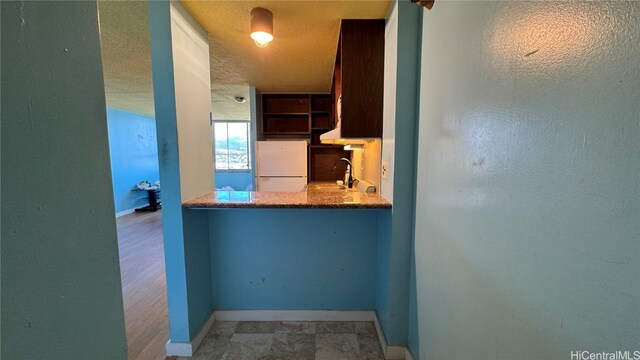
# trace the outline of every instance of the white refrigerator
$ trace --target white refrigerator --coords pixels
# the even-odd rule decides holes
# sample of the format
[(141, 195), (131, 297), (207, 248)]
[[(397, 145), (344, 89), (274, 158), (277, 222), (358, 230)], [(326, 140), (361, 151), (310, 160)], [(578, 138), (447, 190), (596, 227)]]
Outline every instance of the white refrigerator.
[(297, 192), (304, 191), (307, 184), (307, 141), (258, 141), (256, 150), (257, 154), (256, 174), (257, 180), (257, 191), (270, 192)]

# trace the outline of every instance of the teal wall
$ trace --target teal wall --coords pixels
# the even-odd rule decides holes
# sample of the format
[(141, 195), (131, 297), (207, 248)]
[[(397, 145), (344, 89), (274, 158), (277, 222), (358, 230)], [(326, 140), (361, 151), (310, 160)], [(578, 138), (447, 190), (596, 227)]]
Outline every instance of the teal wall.
[(420, 359), (568, 359), (574, 350), (610, 351), (637, 350), (640, 344), (640, 261), (640, 41), (640, 2), (437, 2), (431, 11), (424, 10), (418, 172), (417, 183), (415, 251)]
[(168, 1), (148, 1), (149, 21), (155, 110), (159, 157), (160, 178), (163, 189), (162, 195), (163, 209), (162, 213), (163, 223), (163, 236), (164, 240), (170, 339), (176, 342), (189, 342), (190, 340), (184, 252), (179, 162), (173, 66), (171, 40), (171, 22)]
[(109, 145), (115, 208), (116, 213), (148, 205), (147, 192), (138, 190), (135, 186), (139, 181), (146, 180), (153, 182), (159, 180), (158, 157), (155, 118), (151, 116), (133, 113), (128, 111), (112, 108), (107, 108), (107, 118), (109, 134)]
[(377, 236), (379, 219), (388, 215), (390, 210), (320, 209), (244, 209), (189, 210), (193, 213), (208, 214), (211, 244), (211, 269), (215, 309), (334, 310), (374, 310), (376, 298)]
[(107, 123), (96, 2), (3, 2), (1, 6), (2, 139), (1, 265), (2, 337), (0, 358), (5, 359), (127, 359), (127, 353), (109, 156)]
[(411, 259), (414, 222), (413, 216), (414, 212), (417, 131), (419, 78), (420, 70), (421, 23), (422, 15), (420, 8), (406, 1), (398, 1), (397, 6), (397, 53), (396, 57), (397, 65), (395, 76), (396, 85), (395, 94), (395, 121), (392, 122), (396, 141), (391, 142), (394, 154), (393, 173), (393, 207), (391, 216), (380, 221), (378, 251), (377, 303), (376, 310), (387, 341), (391, 345), (407, 345), (409, 325), (410, 283)]
[(159, 156), (160, 178), (162, 186), (163, 218), (163, 228), (170, 339), (172, 343), (188, 343), (202, 326), (213, 309), (211, 290), (208, 227), (208, 219), (202, 214), (182, 210), (180, 166), (178, 151), (179, 146), (177, 129), (176, 104), (176, 93), (174, 80), (170, 5), (169, 1), (148, 1), (154, 95)]

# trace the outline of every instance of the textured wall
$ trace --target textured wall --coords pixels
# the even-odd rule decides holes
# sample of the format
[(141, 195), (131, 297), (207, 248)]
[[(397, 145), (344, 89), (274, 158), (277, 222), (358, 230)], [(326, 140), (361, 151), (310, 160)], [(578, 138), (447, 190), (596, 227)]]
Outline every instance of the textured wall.
[(389, 210), (283, 209), (221, 209), (215, 210), (191, 210), (196, 213), (209, 214), (213, 294), (216, 309), (347, 310), (372, 310), (375, 306), (375, 296), (377, 224), (379, 217), (388, 215)]
[(95, 2), (1, 2), (2, 82), (2, 187), (1, 220), (2, 332), (1, 359), (127, 359), (127, 353), (109, 158), (106, 111)]
[(135, 184), (143, 180), (153, 182), (159, 180), (158, 157), (155, 118), (150, 116), (141, 115), (117, 109), (107, 108), (107, 118), (109, 134), (109, 145), (115, 208), (116, 213), (148, 205), (147, 192), (135, 190)]
[(640, 319), (640, 131), (640, 2), (436, 2), (433, 10), (424, 12), (416, 232), (416, 264), (420, 359), (568, 359), (572, 350), (610, 351), (639, 349)]

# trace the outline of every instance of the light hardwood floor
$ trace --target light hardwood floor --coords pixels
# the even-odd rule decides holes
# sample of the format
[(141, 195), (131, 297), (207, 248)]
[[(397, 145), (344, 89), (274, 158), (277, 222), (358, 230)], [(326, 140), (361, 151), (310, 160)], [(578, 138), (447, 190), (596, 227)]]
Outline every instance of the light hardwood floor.
[(168, 324), (165, 270), (161, 215), (159, 211), (154, 213), (134, 213), (117, 218), (118, 240), (125, 315), (125, 321), (129, 355), (129, 360), (150, 360), (165, 359), (165, 344), (168, 339)]

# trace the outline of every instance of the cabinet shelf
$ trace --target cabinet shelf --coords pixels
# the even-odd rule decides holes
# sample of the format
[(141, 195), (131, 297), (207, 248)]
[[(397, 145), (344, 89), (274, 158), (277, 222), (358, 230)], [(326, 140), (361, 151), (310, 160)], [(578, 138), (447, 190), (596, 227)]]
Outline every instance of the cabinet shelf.
[(280, 132), (263, 132), (264, 135), (310, 135), (310, 133), (308, 132), (295, 132), (287, 131), (284, 131)]
[(264, 116), (307, 116), (310, 114), (308, 113), (263, 113)]

